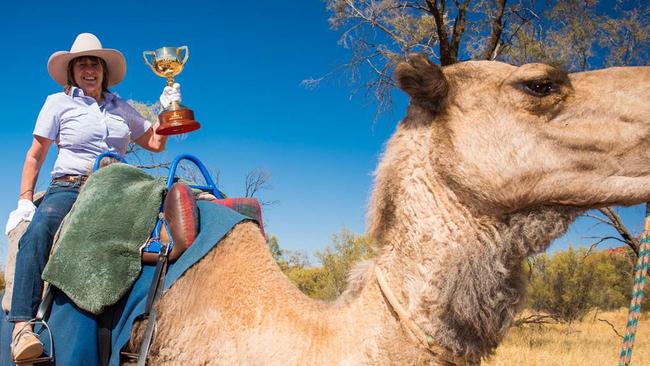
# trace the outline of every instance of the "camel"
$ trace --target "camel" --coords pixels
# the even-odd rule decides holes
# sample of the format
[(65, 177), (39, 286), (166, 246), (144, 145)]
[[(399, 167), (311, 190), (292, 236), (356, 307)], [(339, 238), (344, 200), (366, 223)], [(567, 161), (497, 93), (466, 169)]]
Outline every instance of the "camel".
[[(277, 266), (257, 225), (247, 222), (237, 225), (208, 255), (185, 273), (157, 304), (158, 322), (148, 361), (152, 365), (475, 365), (491, 354), (503, 338), (523, 302), (525, 280), (521, 263), (527, 256), (544, 251), (583, 210), (612, 205), (632, 205), (650, 200), (650, 150), (644, 146), (650, 135), (650, 67), (616, 68), (570, 74), (544, 64), (529, 64), (518, 67), (494, 61), (471, 61), (444, 67), (437, 66), (421, 55), (410, 55), (394, 69), (396, 82), (411, 97), (406, 115), (387, 144), (375, 174), (375, 183), (368, 210), (368, 232), (376, 247), (376, 258), (358, 264), (350, 275), (350, 286), (338, 300), (328, 303), (310, 299), (289, 282)], [(138, 324), (128, 348), (137, 352), (143, 328)]]
[[(440, 68), (421, 55), (411, 55), (394, 69), (396, 82), (411, 97), (406, 115), (387, 144), (375, 174), (375, 184), (368, 210), (368, 232), (376, 246), (376, 258), (358, 264), (350, 277), (349, 289), (332, 304), (309, 299), (287, 280), (273, 260), (259, 229), (252, 223), (239, 224), (219, 245), (179, 280), (158, 303), (159, 318), (148, 362), (158, 365), (476, 365), (491, 354), (503, 338), (523, 303), (524, 285), (522, 262), (528, 256), (545, 250), (552, 240), (563, 234), (577, 215), (585, 210), (612, 205), (633, 205), (650, 200), (650, 151), (645, 144), (650, 136), (650, 67), (625, 67), (570, 74), (544, 64), (529, 64), (518, 67), (494, 61), (470, 61)], [(135, 328), (131, 347), (138, 345), (142, 326)]]

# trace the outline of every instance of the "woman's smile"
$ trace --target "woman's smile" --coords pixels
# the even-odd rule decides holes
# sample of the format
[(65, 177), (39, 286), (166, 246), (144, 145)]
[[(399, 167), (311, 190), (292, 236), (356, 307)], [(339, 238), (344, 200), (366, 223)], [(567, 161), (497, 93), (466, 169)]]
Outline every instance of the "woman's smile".
[(90, 59), (84, 59), (74, 63), (73, 70), (75, 81), (79, 87), (83, 90), (85, 95), (97, 98), (101, 96), (102, 89), (103, 71), (101, 63)]

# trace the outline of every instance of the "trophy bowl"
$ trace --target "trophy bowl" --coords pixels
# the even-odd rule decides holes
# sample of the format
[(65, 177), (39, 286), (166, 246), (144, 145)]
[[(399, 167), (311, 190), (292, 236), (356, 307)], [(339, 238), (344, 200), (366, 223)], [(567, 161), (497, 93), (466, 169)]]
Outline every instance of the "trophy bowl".
[[(145, 62), (152, 70), (156, 75), (166, 78), (167, 85), (171, 87), (174, 83), (174, 77), (182, 71), (186, 63), (189, 56), (188, 46), (182, 46), (180, 47), (162, 47), (154, 51), (143, 51), (143, 57)], [(159, 115), (160, 124), (156, 131), (157, 134), (164, 135), (172, 135), (190, 132), (200, 128), (200, 124), (195, 120), (193, 111), (174, 100), (168, 108), (164, 109)], [(184, 53), (184, 56), (180, 56)]]

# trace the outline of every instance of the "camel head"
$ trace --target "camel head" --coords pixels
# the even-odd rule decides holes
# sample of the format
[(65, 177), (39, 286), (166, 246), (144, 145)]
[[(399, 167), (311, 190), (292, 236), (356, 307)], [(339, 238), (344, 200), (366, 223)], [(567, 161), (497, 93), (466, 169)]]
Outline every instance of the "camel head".
[(481, 213), (496, 215), (539, 206), (570, 206), (585, 209), (617, 204), (626, 205), (637, 204), (650, 199), (650, 150), (645, 143), (650, 136), (650, 67), (616, 68), (570, 74), (545, 64), (528, 64), (519, 67), (492, 61), (467, 62), (440, 68), (421, 55), (411, 55), (408, 63), (399, 64), (395, 72), (398, 85), (411, 96), (411, 107), (403, 125), (428, 125), (431, 131), (431, 163), (458, 195)]
[(491, 352), (501, 340), (520, 306), (525, 283), (521, 264), (526, 256), (543, 250), (566, 229), (580, 211), (610, 205), (630, 205), (650, 201), (650, 149), (644, 143), (650, 140), (650, 67), (615, 68), (571, 74), (544, 64), (529, 64), (518, 67), (494, 61), (465, 62), (440, 68), (421, 55), (409, 55), (408, 60), (396, 66), (395, 77), (398, 84), (410, 97), (408, 112), (389, 141), (376, 172), (376, 182), (369, 208), (368, 232), (378, 246), (376, 263), (387, 271), (414, 320), (440, 344), (474, 361)]

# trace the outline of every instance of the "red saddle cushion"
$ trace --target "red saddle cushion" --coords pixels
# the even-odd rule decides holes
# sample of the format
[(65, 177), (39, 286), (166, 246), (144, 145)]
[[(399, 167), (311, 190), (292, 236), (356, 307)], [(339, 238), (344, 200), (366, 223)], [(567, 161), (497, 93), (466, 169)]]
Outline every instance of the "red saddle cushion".
[(254, 198), (250, 197), (244, 197), (240, 198), (232, 198), (216, 199), (212, 202), (223, 205), (232, 209), (236, 211), (245, 216), (257, 221), (264, 237), (266, 238), (262, 218), (261, 207), (258, 200)]
[[(188, 185), (181, 183), (175, 183), (166, 195), (163, 206), (163, 213), (168, 224), (170, 233), (175, 243), (169, 256), (170, 261), (177, 259), (186, 249), (192, 245), (199, 232), (199, 214), (195, 199), (192, 190)], [(166, 230), (161, 230), (161, 241), (169, 243), (169, 239)]]

